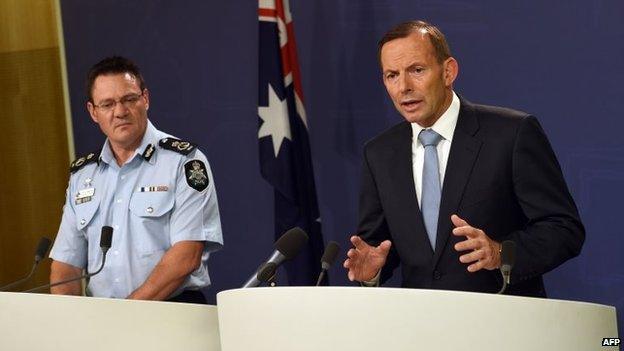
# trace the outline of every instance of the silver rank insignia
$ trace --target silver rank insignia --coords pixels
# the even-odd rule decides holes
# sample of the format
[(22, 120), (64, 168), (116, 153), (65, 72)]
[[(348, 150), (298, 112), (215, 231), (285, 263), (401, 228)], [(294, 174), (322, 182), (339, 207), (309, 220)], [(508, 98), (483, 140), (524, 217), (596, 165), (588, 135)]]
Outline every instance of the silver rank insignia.
[(189, 186), (198, 191), (203, 191), (209, 185), (209, 181), (206, 168), (204, 164), (201, 160), (191, 160), (185, 164), (185, 172), (186, 180)]
[(70, 164), (70, 172), (73, 173), (80, 169), (84, 166), (93, 162), (97, 161), (99, 156), (99, 153), (92, 152), (84, 156), (79, 158), (74, 161)]
[(154, 145), (150, 144), (148, 144), (148, 145), (145, 149), (142, 155), (145, 160), (148, 161), (150, 160), (155, 150), (155, 149)]
[(187, 155), (195, 149), (196, 145), (190, 142), (184, 141), (170, 137), (168, 138), (161, 139), (159, 143), (160, 147), (185, 155)]
[(191, 146), (192, 145), (188, 142), (187, 142), (179, 141), (181, 142), (175, 141), (173, 143), (172, 141), (172, 146), (176, 148), (180, 151), (184, 151), (190, 148)]

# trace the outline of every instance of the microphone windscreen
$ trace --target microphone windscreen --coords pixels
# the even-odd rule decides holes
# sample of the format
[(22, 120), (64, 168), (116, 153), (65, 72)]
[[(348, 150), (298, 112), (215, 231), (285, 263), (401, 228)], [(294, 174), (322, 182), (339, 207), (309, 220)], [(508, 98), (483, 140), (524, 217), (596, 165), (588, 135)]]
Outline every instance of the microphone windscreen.
[(501, 253), (501, 266), (506, 265), (513, 267), (513, 266), (515, 262), (515, 244), (513, 241), (507, 240), (502, 242)]
[(38, 262), (45, 257), (51, 245), (51, 240), (46, 237), (42, 237), (39, 242), (35, 253), (35, 261)]
[(308, 241), (308, 236), (300, 227), (296, 227), (289, 230), (284, 234), (276, 241), (274, 246), (276, 250), (277, 250), (288, 259), (294, 258)]
[(261, 282), (266, 282), (270, 280), (275, 274), (276, 268), (277, 270), (277, 266), (275, 263), (271, 262), (267, 262), (262, 265), (259, 269), (257, 275), (257, 279)]
[(340, 247), (337, 242), (333, 241), (330, 241), (327, 245), (321, 259), (321, 263), (324, 263), (328, 265), (326, 266), (330, 266), (333, 264), (337, 257), (337, 255), (340, 249)]
[(109, 226), (103, 226), (101, 231), (100, 246), (102, 248), (110, 249), (112, 242), (113, 228)]

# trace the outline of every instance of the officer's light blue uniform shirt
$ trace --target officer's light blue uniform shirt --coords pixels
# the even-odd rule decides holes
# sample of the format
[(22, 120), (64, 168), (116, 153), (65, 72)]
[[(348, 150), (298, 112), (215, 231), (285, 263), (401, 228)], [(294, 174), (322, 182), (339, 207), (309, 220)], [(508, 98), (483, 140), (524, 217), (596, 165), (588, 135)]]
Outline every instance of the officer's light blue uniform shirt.
[[(188, 289), (194, 290), (211, 285), (207, 265), (210, 253), (220, 249), (223, 243), (217, 196), (211, 171), (205, 155), (197, 149), (192, 150), (188, 155), (159, 146), (159, 141), (166, 137), (171, 141), (172, 137), (158, 130), (149, 122), (141, 144), (133, 156), (121, 168), (117, 164), (107, 140), (104, 145), (98, 161), (95, 154), (92, 160), (73, 173), (69, 181), (61, 224), (50, 257), (55, 260), (94, 272), (99, 268), (103, 255), (99, 246), (102, 225), (114, 227), (112, 245), (107, 255), (105, 266), (101, 273), (91, 278), (87, 288), (90, 295), (102, 297), (125, 298), (144, 283), (165, 252), (178, 242), (188, 240), (206, 242), (201, 264), (172, 296)], [(193, 149), (188, 143), (175, 144), (181, 151)]]

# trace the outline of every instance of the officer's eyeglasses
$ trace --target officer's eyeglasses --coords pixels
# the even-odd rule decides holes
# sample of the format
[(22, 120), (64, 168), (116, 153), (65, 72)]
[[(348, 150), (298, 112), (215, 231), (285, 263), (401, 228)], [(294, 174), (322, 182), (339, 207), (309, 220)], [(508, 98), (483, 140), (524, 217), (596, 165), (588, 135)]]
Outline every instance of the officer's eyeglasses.
[(144, 93), (139, 94), (129, 94), (123, 97), (118, 100), (106, 100), (98, 104), (93, 104), (94, 107), (99, 109), (104, 112), (108, 112), (112, 111), (115, 107), (117, 103), (121, 103), (125, 108), (129, 108), (134, 107)]

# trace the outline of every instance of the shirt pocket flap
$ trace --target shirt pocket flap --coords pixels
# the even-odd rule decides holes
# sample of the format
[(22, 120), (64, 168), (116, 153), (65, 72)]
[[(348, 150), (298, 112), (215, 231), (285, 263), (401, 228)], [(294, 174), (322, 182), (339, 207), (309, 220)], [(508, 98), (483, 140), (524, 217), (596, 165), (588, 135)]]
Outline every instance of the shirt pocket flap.
[(159, 217), (170, 211), (174, 205), (174, 197), (172, 192), (167, 191), (165, 192), (135, 192), (132, 196), (129, 207), (131, 212), (135, 215), (141, 217)]
[(76, 224), (77, 230), (83, 230), (93, 219), (99, 207), (99, 201), (94, 199), (88, 202), (80, 203), (82, 204), (75, 205)]

